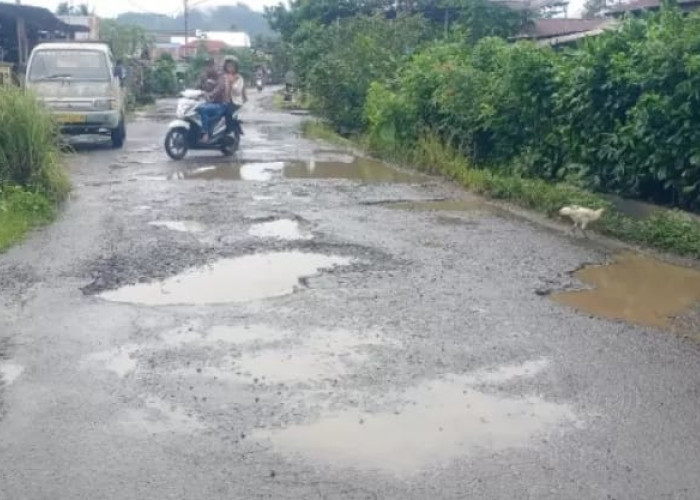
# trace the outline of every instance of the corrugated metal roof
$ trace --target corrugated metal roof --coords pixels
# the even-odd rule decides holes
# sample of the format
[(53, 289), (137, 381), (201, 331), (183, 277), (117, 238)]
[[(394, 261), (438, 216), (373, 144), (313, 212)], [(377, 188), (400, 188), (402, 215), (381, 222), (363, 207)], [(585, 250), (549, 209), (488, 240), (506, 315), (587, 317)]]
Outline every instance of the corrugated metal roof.
[(26, 24), (39, 30), (54, 31), (77, 32), (88, 31), (88, 28), (80, 26), (73, 26), (63, 22), (47, 9), (39, 7), (20, 5), (4, 2), (0, 2), (0, 16), (15, 19), (19, 18), (24, 19)]

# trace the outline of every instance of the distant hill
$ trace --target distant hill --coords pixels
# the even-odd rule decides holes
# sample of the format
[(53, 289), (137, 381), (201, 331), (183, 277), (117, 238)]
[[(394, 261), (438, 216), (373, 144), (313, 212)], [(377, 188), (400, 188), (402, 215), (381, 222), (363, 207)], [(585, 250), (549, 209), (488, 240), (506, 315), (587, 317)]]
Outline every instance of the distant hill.
[[(189, 26), (191, 30), (223, 30), (246, 31), (252, 38), (258, 35), (274, 35), (262, 13), (252, 10), (246, 4), (239, 4), (230, 6), (219, 6), (204, 10), (194, 9), (190, 11), (189, 20)], [(174, 17), (165, 15), (135, 12), (128, 12), (119, 15), (116, 19), (118, 23), (140, 26), (148, 30), (184, 30), (184, 18), (181, 14)]]

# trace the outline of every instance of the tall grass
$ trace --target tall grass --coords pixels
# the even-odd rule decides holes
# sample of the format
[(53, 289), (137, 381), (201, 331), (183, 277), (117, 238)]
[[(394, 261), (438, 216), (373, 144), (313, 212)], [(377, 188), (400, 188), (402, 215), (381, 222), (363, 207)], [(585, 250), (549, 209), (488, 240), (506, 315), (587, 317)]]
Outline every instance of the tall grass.
[(18, 88), (5, 86), (0, 88), (0, 186), (19, 186), (31, 192), (42, 194), (54, 202), (64, 199), (70, 188), (67, 176), (63, 170), (60, 161), (59, 132), (53, 119), (33, 96)]

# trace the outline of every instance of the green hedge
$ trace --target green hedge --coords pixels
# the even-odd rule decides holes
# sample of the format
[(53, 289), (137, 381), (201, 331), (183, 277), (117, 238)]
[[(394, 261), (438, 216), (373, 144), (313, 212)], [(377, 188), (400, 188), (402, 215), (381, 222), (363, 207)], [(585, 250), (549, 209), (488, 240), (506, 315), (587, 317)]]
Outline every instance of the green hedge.
[(685, 17), (674, 8), (665, 8), (659, 13), (643, 19), (627, 19), (618, 30), (590, 38), (575, 49), (559, 52), (528, 43), (511, 43), (495, 38), (483, 38), (473, 46), (436, 42), (419, 53), (402, 66), (396, 79), (372, 84), (364, 107), (372, 146), (381, 151), (402, 151), (413, 144), (427, 131), (436, 134), (444, 143), (470, 159), (477, 166), (526, 177), (571, 183), (580, 187), (699, 211), (700, 205), (700, 13)]

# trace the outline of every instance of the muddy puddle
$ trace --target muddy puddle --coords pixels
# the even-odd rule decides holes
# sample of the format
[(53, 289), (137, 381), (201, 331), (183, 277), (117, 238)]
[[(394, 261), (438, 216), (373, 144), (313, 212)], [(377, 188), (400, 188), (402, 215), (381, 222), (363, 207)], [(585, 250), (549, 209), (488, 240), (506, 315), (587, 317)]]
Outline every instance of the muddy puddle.
[(7, 385), (10, 385), (17, 380), (24, 370), (24, 367), (18, 364), (12, 362), (6, 361), (8, 362), (0, 362), (0, 383)]
[(166, 220), (162, 221), (155, 221), (149, 222), (149, 225), (174, 231), (179, 232), (185, 232), (194, 233), (201, 232), (205, 230), (205, 226), (203, 224), (193, 221), (175, 221)]
[(305, 162), (292, 161), (288, 162), (266, 162), (237, 164), (222, 164), (181, 171), (178, 178), (200, 180), (218, 180), (251, 181), (265, 182), (283, 179), (341, 179), (372, 183), (409, 183), (424, 182), (426, 178), (422, 175), (405, 172), (395, 169), (381, 162), (365, 158), (357, 157), (348, 162), (334, 161), (318, 161), (312, 160)]
[[(579, 424), (576, 416), (569, 405), (550, 402), (539, 396), (516, 397), (497, 392), (491, 393), (476, 390), (473, 386), (474, 376), (449, 375), (439, 379), (425, 382), (396, 395), (387, 395), (387, 399), (395, 401), (389, 411), (375, 413), (359, 410), (349, 410), (328, 414), (309, 424), (291, 426), (284, 429), (257, 432), (255, 437), (270, 441), (278, 452), (338, 467), (359, 468), (404, 475), (441, 467), (460, 457), (481, 454), (491, 455), (502, 450), (514, 448), (533, 447), (548, 433)], [(515, 369), (522, 376), (522, 370)]]
[(280, 219), (256, 224), (251, 227), (249, 231), (249, 235), (259, 238), (268, 239), (293, 240), (300, 240), (311, 239), (312, 235), (305, 229), (301, 227), (300, 223), (296, 220), (286, 219)]
[(109, 301), (140, 304), (152, 306), (218, 304), (249, 301), (285, 295), (293, 292), (301, 278), (315, 275), (322, 270), (349, 264), (352, 259), (345, 257), (295, 251), (253, 254), (235, 258), (221, 260), (209, 265), (187, 270), (176, 276), (158, 282), (134, 284), (115, 290), (102, 293), (101, 297)]
[(578, 271), (575, 275), (579, 280), (594, 288), (587, 290), (562, 292), (550, 295), (555, 301), (598, 316), (653, 327), (669, 327), (674, 317), (681, 315), (695, 305), (700, 304), (700, 271), (670, 264), (651, 258), (631, 253), (621, 254), (612, 264), (590, 266)]

